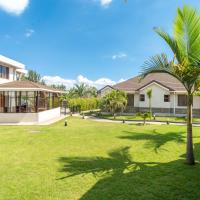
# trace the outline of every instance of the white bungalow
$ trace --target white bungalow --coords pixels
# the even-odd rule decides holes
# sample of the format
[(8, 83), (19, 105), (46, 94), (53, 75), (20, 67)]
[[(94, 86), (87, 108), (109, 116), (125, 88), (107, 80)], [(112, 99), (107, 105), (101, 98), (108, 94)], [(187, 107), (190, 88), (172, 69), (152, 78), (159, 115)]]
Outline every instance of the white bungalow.
[[(142, 79), (138, 76), (112, 86), (107, 86), (99, 90), (99, 96), (103, 96), (107, 93), (112, 90), (121, 90), (127, 93), (128, 100), (128, 104), (125, 112), (135, 113), (133, 112), (141, 112), (148, 111), (149, 107), (149, 100), (147, 94), (148, 89), (152, 88), (152, 97), (151, 101), (153, 114), (162, 115), (174, 115), (172, 116), (181, 115), (185, 115), (186, 113), (187, 94), (185, 89), (183, 85), (175, 78), (168, 74), (162, 73), (156, 73), (150, 74), (146, 77)], [(193, 96), (193, 115), (200, 116), (200, 96)]]

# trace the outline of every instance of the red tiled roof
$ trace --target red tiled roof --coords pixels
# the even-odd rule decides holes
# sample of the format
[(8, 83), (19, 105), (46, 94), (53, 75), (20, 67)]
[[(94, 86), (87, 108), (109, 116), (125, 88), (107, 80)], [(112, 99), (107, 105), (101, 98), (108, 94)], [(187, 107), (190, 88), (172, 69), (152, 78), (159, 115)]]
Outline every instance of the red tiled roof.
[(137, 76), (128, 80), (117, 84), (112, 86), (115, 89), (127, 91), (131, 92), (132, 91), (136, 91), (144, 87), (153, 82), (155, 82), (167, 88), (171, 91), (186, 91), (182, 83), (174, 77), (166, 73), (154, 73), (147, 75), (144, 79), (140, 79), (140, 76)]

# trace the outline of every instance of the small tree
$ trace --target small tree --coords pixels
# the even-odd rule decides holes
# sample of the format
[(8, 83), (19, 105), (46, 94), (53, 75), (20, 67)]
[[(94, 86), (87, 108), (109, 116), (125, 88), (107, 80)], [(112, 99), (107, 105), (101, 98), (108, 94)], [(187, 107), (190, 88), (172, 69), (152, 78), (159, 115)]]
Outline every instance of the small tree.
[(143, 119), (143, 123), (145, 126), (146, 122), (146, 119), (149, 118), (150, 118), (150, 113), (148, 112), (139, 113), (141, 112), (137, 113), (136, 115), (141, 117)]
[(151, 119), (152, 116), (152, 108), (151, 104), (152, 96), (152, 89), (148, 89), (147, 91), (147, 95), (149, 100), (149, 113)]

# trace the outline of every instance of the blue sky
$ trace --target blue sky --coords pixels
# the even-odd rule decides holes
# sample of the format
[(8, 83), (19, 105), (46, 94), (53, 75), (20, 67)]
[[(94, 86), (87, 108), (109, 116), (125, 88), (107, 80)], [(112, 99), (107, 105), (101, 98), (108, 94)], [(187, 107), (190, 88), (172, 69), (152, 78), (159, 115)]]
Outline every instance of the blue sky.
[(28, 68), (36, 70), (44, 76), (47, 81), (58, 83), (62, 82), (70, 86), (77, 82), (85, 82), (100, 87), (106, 84), (112, 84), (122, 79), (126, 79), (138, 74), (141, 66), (148, 57), (158, 53), (165, 52), (169, 53), (168, 49), (164, 43), (152, 30), (154, 26), (159, 26), (170, 32), (172, 23), (178, 6), (185, 4), (189, 4), (199, 9), (200, 5), (199, 0), (128, 0), (128, 4), (121, 0), (20, 0), (0, 0), (0, 21), (1, 27), (0, 32), (1, 54), (23, 62)]

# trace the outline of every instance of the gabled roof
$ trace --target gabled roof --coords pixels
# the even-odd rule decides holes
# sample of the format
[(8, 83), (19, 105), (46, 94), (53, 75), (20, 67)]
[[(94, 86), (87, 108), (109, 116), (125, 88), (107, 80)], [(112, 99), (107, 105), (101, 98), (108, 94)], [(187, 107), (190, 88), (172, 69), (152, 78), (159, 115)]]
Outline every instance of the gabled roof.
[(98, 93), (105, 89), (106, 88), (110, 87), (108, 88), (113, 89), (115, 88), (111, 87), (113, 86), (107, 85), (105, 86), (97, 91), (99, 92)]
[(0, 91), (44, 91), (56, 93), (63, 93), (65, 92), (48, 86), (33, 82), (26, 80), (22, 80), (24, 81), (14, 81), (2, 84), (0, 84)]
[(185, 88), (181, 82), (179, 81), (174, 77), (166, 73), (153, 73), (148, 75), (143, 79), (141, 79), (140, 76), (137, 76), (128, 80), (117, 84), (112, 86), (115, 89), (122, 90), (128, 92), (132, 92), (137, 91), (150, 84), (153, 82), (155, 82), (160, 85), (167, 88), (171, 91), (186, 91)]

